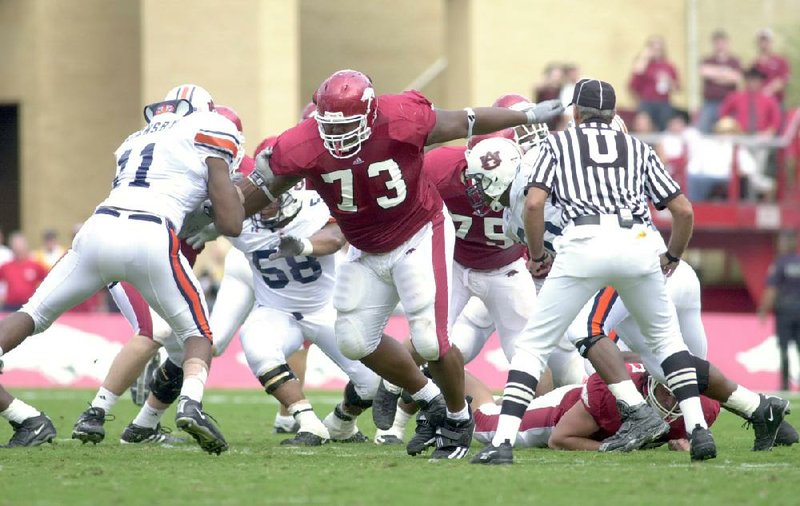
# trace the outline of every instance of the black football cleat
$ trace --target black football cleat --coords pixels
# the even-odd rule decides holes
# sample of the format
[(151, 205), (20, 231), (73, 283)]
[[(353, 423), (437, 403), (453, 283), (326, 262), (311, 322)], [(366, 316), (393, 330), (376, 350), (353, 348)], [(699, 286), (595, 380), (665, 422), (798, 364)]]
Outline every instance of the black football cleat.
[(418, 406), (428, 422), (435, 427), (442, 425), (445, 421), (447, 417), (447, 406), (442, 394), (438, 394), (429, 402), (421, 401), (417, 401)]
[(394, 434), (376, 434), (374, 441), (376, 445), (400, 445), (404, 443), (403, 439)]
[(396, 413), (398, 401), (401, 395), (401, 388), (385, 382), (385, 380), (381, 380), (372, 403), (372, 413), (373, 421), (377, 428), (384, 430), (390, 429), (393, 425)]
[(320, 446), (328, 442), (328, 440), (310, 432), (300, 431), (292, 438), (283, 440), (280, 444), (282, 446)]
[(369, 442), (369, 438), (363, 434), (359, 429), (355, 433), (348, 437), (344, 438), (340, 438), (338, 439), (331, 437), (331, 441), (337, 443), (364, 443)]
[(214, 424), (210, 415), (203, 412), (201, 403), (184, 396), (180, 396), (176, 414), (176, 424), (178, 428), (186, 432), (194, 438), (198, 444), (204, 451), (218, 455), (228, 449), (228, 445), (219, 429)]
[(753, 451), (769, 451), (774, 446), (777, 434), (785, 416), (789, 411), (790, 405), (789, 401), (777, 397), (760, 395), (760, 403), (757, 409), (753, 412), (748, 421), (752, 426), (755, 433), (755, 437)]
[(125, 429), (120, 437), (120, 444), (158, 444), (167, 446), (186, 443), (185, 439), (177, 437), (171, 435), (171, 430), (163, 427), (159, 424), (156, 428), (144, 427), (131, 423)]
[(435, 445), (435, 449), (430, 457), (433, 459), (460, 459), (465, 458), (469, 450), (474, 429), (474, 419), (470, 409), (470, 419), (458, 421), (447, 419), (444, 424), (436, 430)]
[(28, 418), (19, 423), (8, 421), (13, 428), (14, 432), (7, 445), (2, 446), (6, 448), (23, 447), (31, 447), (50, 442), (56, 437), (56, 430), (51, 420), (43, 412), (40, 415)]
[(508, 464), (513, 464), (513, 448), (509, 440), (506, 440), (497, 447), (490, 443), (471, 459), (471, 464), (503, 465)]
[(658, 440), (670, 430), (669, 424), (659, 417), (653, 408), (644, 402), (632, 407), (623, 401), (617, 399), (617, 407), (622, 420), (622, 425), (616, 434), (604, 440), (599, 449), (600, 452), (620, 451), (627, 452), (640, 449), (653, 442)]
[(701, 461), (716, 458), (717, 454), (716, 446), (712, 435), (709, 429), (696, 425), (689, 437), (690, 449), (690, 456), (692, 461)]
[(800, 436), (795, 428), (784, 419), (777, 432), (775, 442), (775, 446), (790, 446), (799, 442), (800, 440)]
[(97, 407), (90, 407), (79, 416), (74, 426), (71, 437), (85, 443), (89, 442), (96, 444), (102, 441), (105, 437), (104, 422), (107, 420), (114, 420), (110, 414), (107, 419), (104, 409)]
[(409, 441), (407, 445), (407, 454), (413, 456), (420, 454), (429, 447), (434, 445), (436, 436), (437, 427), (429, 423), (424, 413), (420, 411), (416, 418), (416, 423), (415, 434)]

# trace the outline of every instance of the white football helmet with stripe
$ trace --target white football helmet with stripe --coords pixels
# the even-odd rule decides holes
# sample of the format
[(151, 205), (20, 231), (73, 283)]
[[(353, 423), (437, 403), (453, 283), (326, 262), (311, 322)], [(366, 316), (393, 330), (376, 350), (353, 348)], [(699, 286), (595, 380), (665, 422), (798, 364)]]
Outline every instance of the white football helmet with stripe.
[(164, 101), (183, 99), (188, 101), (192, 106), (194, 112), (207, 112), (215, 110), (214, 102), (208, 91), (201, 87), (193, 84), (182, 84), (171, 89), (165, 96)]
[(521, 149), (517, 143), (504, 137), (493, 137), (481, 141), (466, 153), (467, 165), (465, 176), (467, 188), (466, 192), (475, 213), (479, 216), (485, 216), (490, 210), (501, 211), (505, 207), (498, 201), (512, 183), (523, 156)]

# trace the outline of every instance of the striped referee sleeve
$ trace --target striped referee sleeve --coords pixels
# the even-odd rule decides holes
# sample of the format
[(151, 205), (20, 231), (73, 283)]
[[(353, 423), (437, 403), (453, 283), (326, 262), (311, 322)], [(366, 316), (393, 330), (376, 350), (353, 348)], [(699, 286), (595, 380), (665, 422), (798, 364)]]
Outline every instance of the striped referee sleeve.
[(670, 201), (682, 193), (680, 187), (667, 171), (659, 158), (650, 146), (646, 146), (644, 156), (645, 192), (658, 210), (664, 210)]
[(550, 193), (552, 188), (555, 176), (556, 159), (549, 141), (540, 144), (538, 156), (533, 164), (532, 168), (525, 191), (532, 187), (536, 187)]

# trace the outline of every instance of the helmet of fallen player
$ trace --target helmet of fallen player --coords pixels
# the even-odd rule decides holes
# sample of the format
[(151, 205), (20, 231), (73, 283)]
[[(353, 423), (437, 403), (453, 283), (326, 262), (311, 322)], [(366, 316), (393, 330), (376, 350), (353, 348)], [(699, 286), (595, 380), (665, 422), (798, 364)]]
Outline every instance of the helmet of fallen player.
[[(299, 193), (305, 190), (305, 179), (301, 179), (298, 183), (284, 193), (277, 199), (269, 204), (258, 213), (252, 216), (253, 223), (256, 229), (273, 229), (290, 221), (299, 213), (302, 207), (302, 200)], [(263, 151), (267, 149), (271, 149), (278, 137), (268, 137), (261, 142), (254, 155), (256, 158)]]
[(369, 138), (377, 112), (377, 98), (370, 78), (363, 73), (353, 70), (341, 70), (333, 74), (322, 83), (314, 95), (316, 110), (314, 117), (324, 146), (334, 158), (341, 159), (349, 158), (361, 151), (362, 143)]
[[(549, 135), (549, 129), (546, 123), (535, 123), (528, 125), (519, 125), (513, 129), (516, 136), (516, 141), (520, 146), (524, 152), (526, 152), (540, 143)], [(493, 104), (494, 107), (498, 107), (507, 108), (515, 110), (526, 110), (534, 105), (522, 95), (512, 93), (500, 96)]]
[(475, 213), (479, 216), (484, 216), (491, 211), (501, 211), (504, 207), (499, 200), (509, 187), (513, 180), (522, 158), (522, 151), (517, 143), (506, 138), (501, 137), (487, 138), (466, 153), (467, 165), (465, 173), (466, 192)]
[(658, 382), (653, 376), (648, 374), (647, 379), (646, 396), (645, 400), (668, 424), (680, 418), (682, 415), (678, 402), (668, 387)]

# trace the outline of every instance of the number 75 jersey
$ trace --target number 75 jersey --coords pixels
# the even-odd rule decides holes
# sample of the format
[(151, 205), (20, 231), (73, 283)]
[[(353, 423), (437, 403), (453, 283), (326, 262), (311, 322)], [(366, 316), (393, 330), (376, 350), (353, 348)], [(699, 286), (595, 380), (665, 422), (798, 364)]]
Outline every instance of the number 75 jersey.
[(130, 135), (116, 150), (117, 170), (109, 197), (100, 205), (147, 212), (167, 218), (172, 222), (176, 230), (180, 229), (186, 214), (197, 208), (208, 196), (208, 169), (205, 158), (212, 157), (220, 158), (231, 166), (241, 150), (241, 140), (234, 124), (226, 118), (214, 112), (195, 112), (184, 117), (170, 113), (159, 114), (144, 128)]
[(297, 197), (301, 202), (301, 209), (291, 222), (283, 228), (268, 228), (257, 214), (246, 219), (239, 237), (229, 238), (234, 247), (245, 253), (250, 265), (253, 275), (256, 302), (260, 305), (292, 313), (310, 313), (321, 309), (330, 303), (334, 286), (336, 263), (336, 255), (329, 255), (321, 257), (299, 256), (269, 260), (269, 256), (277, 251), (281, 235), (290, 235), (303, 238), (309, 237), (332, 221), (329, 211), (316, 192), (308, 190), (297, 191)]

